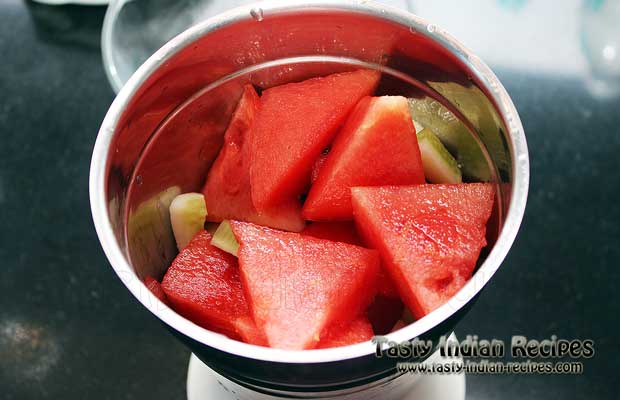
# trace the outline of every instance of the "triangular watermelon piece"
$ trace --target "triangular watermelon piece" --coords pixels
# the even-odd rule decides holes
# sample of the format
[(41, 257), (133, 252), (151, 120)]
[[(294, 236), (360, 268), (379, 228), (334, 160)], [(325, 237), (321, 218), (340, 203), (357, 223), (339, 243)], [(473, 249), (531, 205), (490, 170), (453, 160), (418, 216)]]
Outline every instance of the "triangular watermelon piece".
[(311, 172), (310, 184), (312, 185), (317, 180), (320, 173), (327, 159), (328, 155), (324, 150), (319, 157), (313, 164)]
[(366, 97), (355, 108), (335, 140), (325, 162), (304, 203), (303, 212), (304, 217), (309, 220), (352, 220), (352, 213), (350, 188), (356, 186), (399, 185), (420, 184), (425, 182), (423, 168), (415, 130), (409, 111), (406, 98), (400, 96)]
[(250, 177), (250, 154), (251, 128), (259, 108), (260, 100), (252, 85), (246, 85), (241, 98), (233, 115), (224, 137), (224, 144), (208, 175), (203, 191), (208, 212), (207, 221), (218, 222), (228, 219), (242, 220), (276, 228), (293, 231), (300, 231), (304, 226), (304, 222), (301, 216), (301, 203), (294, 198), (275, 207), (264, 207), (259, 214), (254, 206), (251, 198)]
[[(342, 242), (364, 247), (364, 245), (359, 236), (353, 222), (347, 221), (336, 221), (332, 222), (313, 222), (307, 225), (301, 233), (305, 235), (338, 242)], [(385, 272), (382, 266), (377, 275), (377, 294), (390, 298), (399, 299), (399, 294), (394, 284), (389, 277), (389, 275)]]
[(242, 341), (246, 343), (261, 346), (268, 347), (267, 339), (262, 331), (257, 327), (251, 314), (249, 314), (239, 318), (234, 321), (234, 325), (237, 333), (240, 337)]
[(379, 73), (371, 70), (359, 70), (352, 72), (340, 73), (327, 76), (314, 78), (298, 83), (292, 83), (271, 88), (264, 91), (261, 98), (261, 106), (254, 125), (252, 136), (252, 155), (251, 176), (252, 198), (258, 210), (262, 211), (274, 205), (286, 203), (302, 194), (308, 183), (313, 165), (323, 150), (332, 140), (335, 134), (357, 102), (363, 97), (372, 93), (379, 80)]
[(361, 240), (358, 235), (355, 226), (353, 222), (345, 221), (347, 222), (314, 222), (307, 225), (301, 234), (317, 238), (346, 243), (359, 246), (363, 246)]
[(161, 287), (161, 284), (155, 279), (150, 276), (146, 276), (144, 279), (144, 283), (147, 288), (156, 297), (166, 305), (171, 306), (167, 298), (165, 293)]
[(399, 299), (400, 297), (398, 290), (396, 286), (387, 272), (383, 265), (378, 274), (377, 283), (377, 293), (388, 298), (393, 299)]
[(336, 321), (345, 323), (361, 313), (374, 297), (374, 284), (379, 264), (377, 251), (342, 243), (305, 236), (300, 234), (280, 231), (247, 223), (231, 221), (231, 227), (240, 245), (238, 253), (242, 282), (257, 326), (264, 332), (270, 347), (293, 350), (315, 348), (324, 329)]
[(262, 339), (253, 323), (240, 281), (237, 259), (233, 256), (211, 245), (211, 236), (208, 232), (203, 230), (196, 235), (174, 260), (164, 277), (161, 286), (168, 300), (175, 311), (202, 327), (256, 344), (263, 344), (266, 340)]
[(495, 185), (483, 183), (448, 185), (426, 185), (391, 187), (358, 187), (352, 189), (353, 210), (358, 231), (364, 239), (380, 252), (384, 265), (396, 284), (402, 299), (416, 318), (420, 318), (447, 302), (470, 279), (481, 250), (486, 244), (485, 237), (486, 225), (494, 205)]
[(319, 349), (347, 346), (371, 340), (374, 335), (373, 328), (367, 317), (362, 315), (352, 321), (345, 324), (336, 324), (327, 329), (327, 331), (323, 336), (317, 347)]

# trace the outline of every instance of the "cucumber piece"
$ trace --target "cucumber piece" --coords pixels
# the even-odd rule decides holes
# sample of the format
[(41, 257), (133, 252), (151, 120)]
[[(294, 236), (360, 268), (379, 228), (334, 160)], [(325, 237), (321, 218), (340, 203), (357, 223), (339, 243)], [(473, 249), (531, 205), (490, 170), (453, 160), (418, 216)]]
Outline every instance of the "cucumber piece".
[(170, 218), (172, 227), (178, 250), (181, 251), (200, 230), (204, 229), (205, 218), (207, 215), (207, 211), (204, 196), (199, 193), (187, 193), (176, 196), (170, 205)]
[(430, 128), (446, 147), (456, 158), (458, 162), (462, 167), (462, 173), (472, 181), (480, 181), (485, 182), (490, 180), (491, 173), (489, 167), (479, 146), (465, 125), (449, 110), (437, 101), (429, 97), (421, 98), (408, 98), (409, 110), (413, 120), (419, 122), (426, 128)]
[[(172, 186), (145, 200), (130, 212), (127, 223), (127, 233), (128, 251), (135, 269), (140, 277), (151, 276), (160, 280), (177, 253), (176, 244), (174, 238), (170, 233), (172, 229), (169, 208), (175, 197), (181, 193), (181, 189), (177, 186)], [(120, 224), (120, 215), (118, 220)], [(114, 206), (118, 206), (118, 202)]]
[(424, 128), (424, 126), (418, 121), (414, 119), (412, 119), (416, 133), (420, 133)]
[[(457, 108), (475, 127), (479, 136), (501, 176), (510, 176), (511, 166), (508, 144), (503, 140), (503, 123), (494, 106), (484, 93), (475, 85), (464, 85), (454, 82), (429, 82), (429, 85), (449, 101), (454, 104)], [(494, 176), (493, 166), (488, 165), (484, 159), (490, 179)], [(429, 125), (446, 146), (447, 144), (434, 126)], [(466, 177), (465, 164), (459, 159), (459, 163)], [(482, 156), (482, 149), (478, 145), (478, 155)], [(470, 153), (466, 155), (471, 161), (474, 154)], [(484, 181), (489, 181), (489, 179), (480, 179)]]
[(212, 245), (237, 257), (239, 245), (232, 231), (230, 224), (228, 220), (223, 220), (215, 232), (211, 241)]
[(417, 136), (422, 159), (423, 168), (426, 179), (432, 183), (462, 183), (462, 176), (457, 162), (433, 132), (429, 129), (425, 127)]

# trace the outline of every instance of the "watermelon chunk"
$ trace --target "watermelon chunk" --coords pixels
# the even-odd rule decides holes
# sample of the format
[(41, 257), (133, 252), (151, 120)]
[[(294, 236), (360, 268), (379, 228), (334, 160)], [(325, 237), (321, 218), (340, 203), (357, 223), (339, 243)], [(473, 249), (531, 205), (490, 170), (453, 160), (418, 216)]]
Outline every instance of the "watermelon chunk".
[[(364, 246), (356, 230), (355, 226), (352, 222), (344, 221), (339, 222), (313, 222), (307, 225), (305, 229), (300, 233), (314, 237), (338, 242), (342, 242), (360, 246)], [(390, 298), (399, 299), (399, 294), (394, 284), (391, 280), (388, 274), (384, 270), (382, 266), (378, 271), (376, 284), (377, 290), (377, 294)]]
[(271, 206), (289, 202), (299, 196), (308, 185), (313, 164), (323, 150), (332, 140), (335, 134), (357, 102), (363, 97), (371, 94), (379, 81), (379, 72), (368, 70), (359, 70), (310, 79), (299, 83), (292, 83), (271, 88), (264, 91), (261, 98), (261, 106), (256, 119), (252, 135), (252, 164), (250, 170), (252, 197), (254, 204), (259, 211), (269, 210)]
[(240, 244), (238, 255), (242, 282), (257, 326), (264, 332), (270, 347), (293, 350), (315, 348), (319, 341), (321, 333), (335, 321), (345, 323), (362, 312), (374, 297), (374, 284), (379, 264), (379, 258), (376, 251), (338, 242), (314, 238), (296, 233), (284, 232), (243, 222), (231, 221), (231, 227)]
[(246, 85), (235, 112), (224, 136), (224, 144), (208, 175), (203, 191), (208, 212), (207, 221), (218, 222), (228, 219), (240, 220), (292, 231), (300, 231), (304, 226), (304, 222), (301, 216), (301, 203), (294, 198), (275, 207), (264, 207), (259, 214), (254, 206), (251, 198), (250, 177), (250, 146), (252, 127), (259, 108), (260, 100), (252, 85)]
[(261, 346), (268, 347), (268, 344), (263, 332), (257, 327), (252, 316), (250, 314), (237, 318), (234, 322), (235, 330), (240, 337), (242, 341), (246, 343)]
[(310, 183), (313, 184), (317, 180), (320, 173), (327, 159), (328, 154), (324, 150), (319, 157), (314, 163), (311, 172), (311, 176)]
[(332, 148), (319, 176), (312, 186), (303, 208), (303, 216), (309, 220), (352, 220), (351, 194), (350, 188), (354, 186), (398, 185), (420, 184), (425, 182), (423, 166), (414, 126), (409, 113), (407, 99), (400, 96), (366, 97), (357, 105), (333, 143)]
[(354, 223), (350, 222), (314, 222), (307, 225), (305, 229), (301, 233), (304, 235), (311, 236), (317, 238), (346, 243), (354, 245), (363, 246), (357, 232)]
[(151, 293), (166, 305), (170, 305), (166, 296), (166, 295), (162, 289), (160, 283), (155, 279), (150, 276), (146, 276), (144, 280), (144, 284)]
[(236, 338), (241, 338), (247, 341), (259, 343), (261, 339), (253, 323), (240, 281), (237, 259), (233, 256), (211, 245), (211, 236), (208, 232), (203, 230), (196, 235), (174, 260), (163, 279), (161, 286), (174, 310), (202, 327)]
[(392, 280), (389, 274), (386, 271), (383, 265), (378, 274), (377, 281), (377, 293), (388, 298), (395, 299), (399, 299), (400, 297), (398, 290), (395, 284)]
[(317, 347), (320, 349), (346, 346), (364, 342), (372, 339), (374, 335), (373, 329), (368, 319), (364, 316), (359, 316), (351, 322), (344, 324), (337, 324), (327, 329), (327, 332), (323, 336)]
[(392, 187), (358, 187), (352, 189), (353, 210), (358, 231), (364, 239), (380, 252), (384, 265), (396, 284), (403, 301), (416, 318), (420, 318), (447, 302), (471, 277), (481, 250), (486, 244), (485, 234), (486, 224), (494, 205), (495, 185), (483, 183), (448, 185), (424, 185)]

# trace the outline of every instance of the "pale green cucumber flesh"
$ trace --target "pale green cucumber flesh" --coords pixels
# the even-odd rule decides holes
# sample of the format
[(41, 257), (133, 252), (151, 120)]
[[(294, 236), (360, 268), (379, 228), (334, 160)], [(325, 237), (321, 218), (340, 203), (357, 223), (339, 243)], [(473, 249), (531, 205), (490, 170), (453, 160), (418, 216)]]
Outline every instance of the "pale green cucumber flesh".
[(424, 126), (418, 121), (414, 119), (412, 119), (416, 133), (420, 133), (424, 128)]
[(432, 183), (446, 183), (451, 184), (462, 183), (462, 176), (457, 162), (433, 132), (429, 129), (425, 127), (418, 135), (418, 141), (422, 158), (422, 162), (426, 179)]
[(472, 181), (490, 181), (491, 173), (488, 164), (480, 147), (466, 126), (449, 110), (437, 101), (429, 97), (426, 97), (421, 99), (415, 98), (408, 99), (409, 109), (412, 119), (425, 127), (431, 129), (444, 145), (455, 157), (462, 170), (462, 174)]
[(223, 220), (215, 232), (211, 241), (211, 244), (216, 247), (237, 257), (238, 252), (239, 244), (236, 239), (232, 230), (230, 224), (228, 220)]
[(169, 206), (170, 218), (172, 227), (178, 250), (180, 251), (187, 246), (187, 245), (196, 234), (204, 228), (205, 219), (207, 215), (207, 211), (204, 196), (200, 193), (187, 193), (178, 195), (174, 199)]

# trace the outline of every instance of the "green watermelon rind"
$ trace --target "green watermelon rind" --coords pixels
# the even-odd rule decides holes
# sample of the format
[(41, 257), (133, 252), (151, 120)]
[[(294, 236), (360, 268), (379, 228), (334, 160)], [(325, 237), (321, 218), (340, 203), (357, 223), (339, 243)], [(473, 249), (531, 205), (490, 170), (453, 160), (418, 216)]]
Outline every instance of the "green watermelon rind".
[(437, 101), (429, 97), (420, 99), (414, 98), (408, 98), (409, 110), (412, 118), (427, 128), (431, 128), (437, 136), (449, 151), (456, 159), (461, 168), (462, 174), (470, 180), (475, 181), (490, 181), (491, 175), (488, 164), (480, 147), (467, 128), (454, 114)]

